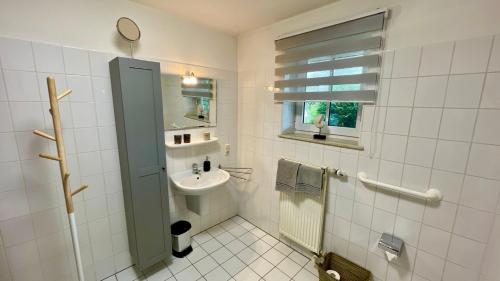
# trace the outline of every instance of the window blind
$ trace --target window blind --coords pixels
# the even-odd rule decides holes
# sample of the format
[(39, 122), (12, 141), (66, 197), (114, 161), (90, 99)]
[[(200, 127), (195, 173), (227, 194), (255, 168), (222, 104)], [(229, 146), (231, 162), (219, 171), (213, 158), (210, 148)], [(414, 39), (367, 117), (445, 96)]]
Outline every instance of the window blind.
[(373, 103), (376, 101), (381, 60), (381, 51), (383, 44), (383, 35), (385, 16), (385, 11), (376, 14), (292, 36), (274, 41), (277, 54), (274, 59), (276, 64), (275, 75), (279, 77), (273, 86), (278, 90), (274, 94), (274, 100), (279, 102), (284, 101), (297, 101), (314, 100)]
[(182, 87), (181, 92), (183, 96), (192, 97), (200, 97), (213, 98), (213, 96), (214, 84), (213, 79), (207, 78), (197, 78), (197, 84), (192, 85), (188, 85), (181, 83)]

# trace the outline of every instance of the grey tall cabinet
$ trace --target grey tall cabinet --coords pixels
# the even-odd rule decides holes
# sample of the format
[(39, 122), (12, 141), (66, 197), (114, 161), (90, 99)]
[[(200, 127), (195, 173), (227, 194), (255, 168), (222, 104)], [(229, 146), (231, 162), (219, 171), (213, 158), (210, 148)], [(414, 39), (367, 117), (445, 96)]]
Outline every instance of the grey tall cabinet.
[(118, 57), (109, 62), (110, 69), (121, 172), (130, 250), (137, 269), (142, 270), (162, 260), (169, 260), (171, 255), (171, 241), (169, 215), (169, 205), (166, 175), (166, 163), (160, 75), (160, 63)]

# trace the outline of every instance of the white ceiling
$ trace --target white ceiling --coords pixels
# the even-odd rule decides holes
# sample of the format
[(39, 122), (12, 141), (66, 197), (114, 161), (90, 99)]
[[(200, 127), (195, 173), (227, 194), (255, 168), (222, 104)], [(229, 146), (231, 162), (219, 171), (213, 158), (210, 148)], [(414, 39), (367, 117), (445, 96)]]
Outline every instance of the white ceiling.
[(151, 7), (165, 11), (201, 24), (215, 28), (231, 34), (236, 34), (274, 23), (287, 18), (322, 6), (339, 0), (131, 0)]

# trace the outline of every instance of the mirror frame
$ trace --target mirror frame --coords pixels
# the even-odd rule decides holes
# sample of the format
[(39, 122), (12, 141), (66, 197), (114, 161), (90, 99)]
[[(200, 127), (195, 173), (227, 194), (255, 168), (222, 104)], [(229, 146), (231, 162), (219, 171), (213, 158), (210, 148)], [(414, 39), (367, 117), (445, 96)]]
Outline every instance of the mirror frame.
[[(164, 116), (164, 130), (167, 131), (175, 131), (191, 129), (200, 129), (205, 128), (205, 129), (217, 127), (217, 121), (218, 94), (219, 88), (217, 79), (209, 77), (196, 77), (199, 79), (211, 79), (214, 85), (213, 90), (213, 96), (209, 99), (215, 101), (215, 116), (213, 122), (212, 120), (204, 126), (188, 126), (177, 128), (166, 128), (165, 124), (167, 120), (166, 120)], [(162, 72), (161, 75), (162, 78), (166, 76), (174, 76), (179, 78), (179, 85), (182, 92), (182, 84), (183, 74), (175, 73)], [(162, 87), (162, 107), (164, 104), (163, 92), (167, 90)], [(212, 108), (211, 106), (210, 112), (212, 112)], [(185, 98), (190, 98), (186, 96)], [(165, 117), (165, 112), (164, 115)]]
[[(139, 27), (136, 22), (131, 19), (127, 17), (120, 17), (117, 21), (116, 23), (116, 27), (119, 34), (126, 40), (132, 42), (138, 41), (141, 37), (141, 31)], [(137, 38), (133, 39), (131, 38), (122, 31), (120, 27), (120, 22), (124, 22), (122, 21), (126, 20), (133, 24), (133, 25), (137, 30), (138, 33)]]

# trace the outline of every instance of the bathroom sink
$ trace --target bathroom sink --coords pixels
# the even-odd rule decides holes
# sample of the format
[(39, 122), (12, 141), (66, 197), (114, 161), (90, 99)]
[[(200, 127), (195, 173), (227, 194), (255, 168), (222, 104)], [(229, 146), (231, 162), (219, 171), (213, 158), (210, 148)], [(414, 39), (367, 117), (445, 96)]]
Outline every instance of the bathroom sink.
[(193, 174), (192, 170), (177, 173), (170, 176), (171, 181), (172, 180), (175, 192), (186, 195), (201, 195), (207, 192), (216, 187), (220, 186), (224, 184), (228, 181), (230, 177), (229, 173), (223, 170), (219, 169), (215, 169), (208, 172), (201, 172), (201, 174)]

